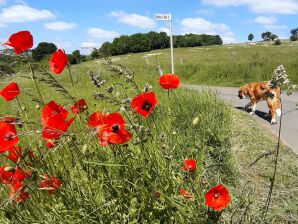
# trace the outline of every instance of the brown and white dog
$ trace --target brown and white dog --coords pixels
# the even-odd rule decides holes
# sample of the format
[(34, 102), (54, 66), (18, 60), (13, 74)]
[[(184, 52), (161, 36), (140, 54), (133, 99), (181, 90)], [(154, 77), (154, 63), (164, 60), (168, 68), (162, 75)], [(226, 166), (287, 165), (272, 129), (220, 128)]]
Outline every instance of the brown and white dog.
[[(276, 115), (281, 117), (280, 97), (281, 91), (279, 87), (273, 88), (270, 87), (270, 82), (266, 81), (268, 82), (254, 82), (247, 84), (239, 89), (239, 91), (238, 95), (240, 99), (244, 99), (248, 96), (250, 98), (250, 102), (246, 105), (244, 109), (251, 107), (252, 111), (251, 110), (250, 114), (254, 114), (256, 109), (256, 105), (259, 101), (266, 100), (269, 110), (269, 114), (265, 115), (267, 116), (271, 116), (271, 124), (276, 124)], [(268, 96), (269, 95), (265, 92), (272, 94), (273, 98)]]

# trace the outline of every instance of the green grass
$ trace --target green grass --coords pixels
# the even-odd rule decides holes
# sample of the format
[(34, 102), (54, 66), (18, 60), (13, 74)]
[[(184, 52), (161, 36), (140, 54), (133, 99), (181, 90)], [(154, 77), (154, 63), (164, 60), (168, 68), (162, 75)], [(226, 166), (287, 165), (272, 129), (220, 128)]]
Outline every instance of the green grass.
[[(1, 195), (4, 220), (8, 223), (46, 223), (75, 223), (179, 223), (183, 222), (198, 223), (206, 223), (211, 222), (212, 218), (207, 216), (207, 209), (204, 204), (204, 195), (208, 189), (220, 183), (230, 186), (234, 185), (237, 178), (234, 172), (230, 148), (231, 120), (230, 109), (212, 93), (203, 93), (199, 95), (182, 90), (171, 91), (169, 99), (167, 93), (158, 86), (155, 79), (148, 80), (153, 85), (159, 101), (152, 115), (147, 119), (141, 118), (128, 109), (123, 114), (129, 125), (127, 128), (133, 133), (133, 138), (126, 146), (113, 146), (104, 148), (98, 145), (95, 133), (86, 127), (87, 113), (78, 116), (66, 135), (59, 140), (59, 145), (53, 150), (47, 150), (38, 132), (29, 132), (33, 130), (40, 130), (40, 109), (35, 107), (37, 103), (31, 100), (37, 96), (30, 79), (22, 77), (29, 75), (25, 72), (14, 79), (20, 83), (22, 93), (19, 98), (20, 105), (26, 107), (26, 111), (20, 111), (16, 101), (7, 103), (1, 100), (1, 116), (19, 116), (25, 124), (17, 129), (21, 139), (20, 144), (23, 149), (28, 148), (34, 152), (36, 158), (32, 161), (24, 160), (19, 164), (34, 171), (32, 176), (25, 181), (30, 197), (24, 206), (17, 206), (9, 203), (9, 193), (7, 187), (2, 185)], [(67, 73), (54, 77), (68, 89), (71, 95), (75, 95), (79, 98), (85, 98), (89, 106), (88, 114), (98, 111), (110, 112), (119, 111), (120, 106), (118, 102), (126, 98), (134, 96), (141, 91), (132, 89), (132, 84), (125, 82), (123, 75), (119, 76), (107, 71), (106, 67), (101, 64), (86, 64), (74, 67), (75, 90), (71, 87)], [(62, 186), (56, 194), (50, 196), (43, 190), (38, 189), (39, 176), (47, 173), (55, 176), (62, 181)], [(67, 108), (72, 102), (64, 97), (65, 93), (58, 92), (41, 82), (40, 87), (45, 103), (53, 99)], [(94, 87), (86, 74), (86, 69), (101, 70), (108, 83), (100, 89)], [(197, 170), (191, 174), (184, 173), (181, 169), (183, 161), (188, 158), (196, 159), (198, 165)], [(185, 200), (179, 194), (179, 188), (185, 188), (194, 196), (192, 200)], [(92, 100), (92, 94), (97, 91), (107, 95), (104, 100)], [(107, 94), (104, 90), (113, 83), (115, 88), (112, 94)], [(141, 90), (144, 84), (141, 74), (137, 74), (135, 78), (139, 81)], [(199, 117), (199, 123), (196, 127), (191, 123), (195, 117)], [(1, 164), (6, 165), (10, 164), (6, 158), (1, 158)], [(202, 184), (202, 179), (207, 179), (209, 184)], [(154, 196), (156, 192), (160, 192), (160, 199)], [(39, 78), (47, 76), (36, 73)], [(6, 84), (11, 79), (5, 79)]]
[[(297, 58), (298, 42), (291, 42), (283, 40), (281, 46), (273, 46), (271, 42), (262, 42), (255, 45), (243, 44), (187, 48), (182, 48), (174, 49), (174, 53), (176, 73), (181, 76), (183, 82), (188, 83), (208, 85), (219, 86), (234, 86), (238, 87), (246, 83), (253, 81), (261, 81), (270, 80), (274, 70), (278, 65), (283, 64), (288, 73), (289, 77), (294, 83), (298, 83), (298, 62)], [(123, 55), (125, 56), (114, 57), (115, 62), (126, 64), (131, 69), (138, 74), (142, 74), (145, 79), (149, 76), (154, 77), (158, 76), (157, 66), (161, 65), (164, 73), (170, 73), (170, 49), (165, 49), (144, 53)], [(146, 59), (144, 56), (150, 54), (160, 54), (151, 56)]]
[[(143, 53), (112, 58), (114, 62), (122, 63), (135, 72), (135, 78), (140, 90), (133, 89), (131, 84), (125, 81), (125, 77), (115, 75), (100, 61), (91, 61), (72, 67), (75, 83), (75, 90), (71, 85), (67, 70), (61, 75), (53, 75), (72, 95), (86, 100), (89, 107), (88, 113), (80, 115), (55, 150), (50, 151), (46, 148), (38, 133), (29, 133), (27, 129), (40, 130), (40, 109), (36, 107), (36, 92), (31, 80), (23, 77), (29, 75), (26, 70), (14, 78), (20, 85), (22, 93), (19, 98), (21, 105), (26, 107), (26, 111), (20, 111), (16, 101), (8, 103), (0, 99), (0, 116), (20, 116), (25, 123), (22, 128), (18, 126), (18, 132), (21, 136), (21, 146), (30, 148), (35, 154), (35, 159), (29, 164), (25, 161), (35, 172), (33, 176), (27, 181), (30, 198), (23, 207), (8, 204), (8, 189), (2, 184), (1, 201), (3, 219), (8, 223), (214, 223), (204, 203), (204, 193), (213, 186), (221, 182), (229, 188), (232, 200), (230, 205), (222, 214), (219, 223), (260, 223), (262, 210), (269, 184), (269, 175), (272, 170), (272, 157), (258, 161), (256, 165), (248, 167), (260, 154), (274, 149), (276, 140), (270, 133), (265, 131), (252, 119), (234, 110), (218, 99), (214, 93), (208, 92), (197, 93), (185, 90), (171, 91), (169, 99), (166, 91), (162, 90), (157, 83), (158, 77), (157, 65), (161, 65), (165, 73), (170, 71), (168, 50), (162, 50), (163, 55), (150, 57), (148, 66)], [(269, 79), (274, 68), (282, 62), (288, 70), (290, 77), (295, 81), (294, 73), (297, 66), (294, 55), (298, 47), (285, 45), (272, 47), (237, 45), (194, 48), (175, 49), (177, 72), (185, 83), (191, 83), (232, 86), (259, 78)], [(95, 134), (85, 126), (87, 115), (97, 111), (111, 112), (118, 111), (121, 105), (115, 102), (134, 96), (142, 90), (146, 82), (151, 84), (159, 101), (152, 115), (147, 120), (137, 116), (128, 109), (123, 114), (134, 136), (128, 145), (103, 148), (98, 144)], [(272, 203), (269, 213), (268, 223), (295, 223), (297, 219), (297, 205), (294, 200), (297, 196), (297, 157), (288, 148), (284, 147), (281, 156), (277, 180)], [(46, 192), (38, 189), (38, 175), (48, 173), (62, 180), (62, 186), (57, 193), (49, 197)], [(67, 108), (73, 103), (65, 97), (65, 93), (58, 92), (44, 83), (40, 83), (41, 92), (45, 101), (54, 100)], [(102, 89), (94, 87), (87, 74), (88, 69), (101, 74), (108, 82)], [(189, 176), (181, 171), (181, 164), (185, 158), (197, 159), (198, 169)], [(185, 200), (179, 194), (179, 188), (186, 188), (194, 197), (190, 200)], [(95, 92), (100, 92), (108, 97), (103, 100), (96, 100), (91, 96)], [(260, 56), (255, 67), (250, 66), (257, 51)], [(112, 95), (106, 94), (105, 89), (113, 84), (115, 88)], [(233, 61), (231, 54), (234, 49), (237, 53), (237, 60)], [(2, 81), (0, 88), (12, 80), (8, 78)], [(193, 126), (192, 122), (195, 117), (199, 118), (198, 125)], [(8, 164), (7, 159), (1, 158), (1, 164)], [(230, 74), (219, 79), (218, 74)], [(155, 197), (156, 192), (162, 193), (160, 198)], [(236, 75), (238, 71), (248, 76)], [(47, 77), (38, 73), (37, 77)], [(252, 131), (247, 132), (247, 124)]]

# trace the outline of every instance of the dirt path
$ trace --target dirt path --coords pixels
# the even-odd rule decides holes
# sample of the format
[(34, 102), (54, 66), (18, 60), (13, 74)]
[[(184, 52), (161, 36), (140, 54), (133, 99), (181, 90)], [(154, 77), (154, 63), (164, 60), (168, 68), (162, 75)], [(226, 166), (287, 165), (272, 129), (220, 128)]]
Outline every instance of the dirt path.
[[(296, 105), (298, 102), (298, 94), (294, 93), (292, 96), (288, 96), (285, 94), (282, 95), (283, 103), (283, 121), (282, 132), (281, 136), (283, 143), (289, 146), (293, 149), (296, 154), (298, 154), (298, 109), (296, 109)], [(247, 99), (241, 101), (238, 97), (238, 88), (226, 87), (206, 87), (195, 85), (183, 85), (184, 88), (195, 90), (211, 89), (216, 91), (222, 99), (234, 106), (236, 108), (242, 110), (243, 106), (244, 106), (250, 101)], [(266, 102), (258, 102), (255, 115), (250, 115), (257, 118), (263, 126), (271, 130), (273, 133), (278, 134), (279, 122), (279, 117), (277, 121), (278, 125), (271, 125), (269, 121), (265, 116), (266, 113), (268, 113), (268, 108)]]

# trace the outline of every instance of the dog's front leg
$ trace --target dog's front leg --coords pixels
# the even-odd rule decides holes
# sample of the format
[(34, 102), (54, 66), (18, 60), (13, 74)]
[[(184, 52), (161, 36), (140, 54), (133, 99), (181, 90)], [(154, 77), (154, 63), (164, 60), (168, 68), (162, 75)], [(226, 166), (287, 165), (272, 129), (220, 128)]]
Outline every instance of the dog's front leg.
[(251, 103), (250, 101), (252, 112), (251, 110), (250, 114), (253, 115), (255, 114), (256, 106), (256, 101), (254, 97), (252, 98), (251, 99)]

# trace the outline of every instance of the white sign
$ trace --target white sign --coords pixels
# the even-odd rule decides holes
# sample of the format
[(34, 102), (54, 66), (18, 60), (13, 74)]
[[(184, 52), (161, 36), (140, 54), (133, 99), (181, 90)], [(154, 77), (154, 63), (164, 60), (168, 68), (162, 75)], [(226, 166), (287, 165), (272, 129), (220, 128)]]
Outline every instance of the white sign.
[(171, 14), (155, 14), (155, 19), (158, 20), (165, 20), (170, 21), (171, 19)]

